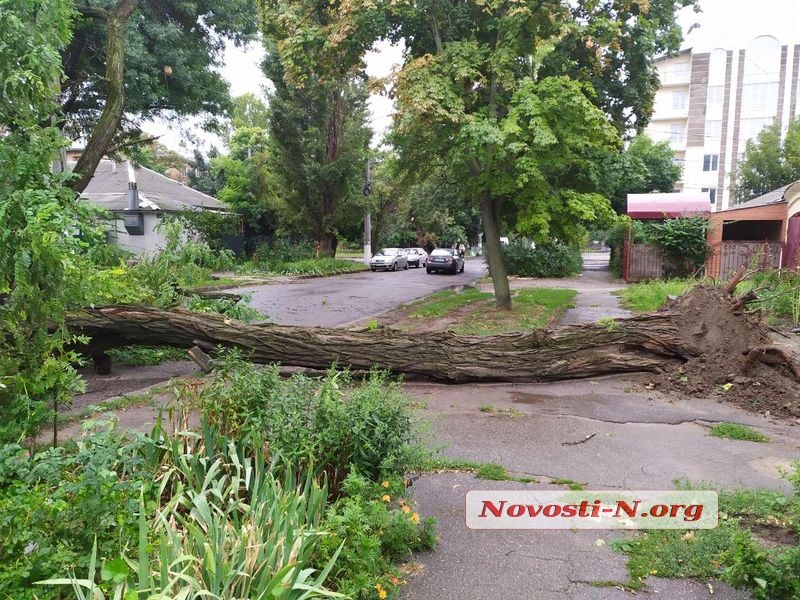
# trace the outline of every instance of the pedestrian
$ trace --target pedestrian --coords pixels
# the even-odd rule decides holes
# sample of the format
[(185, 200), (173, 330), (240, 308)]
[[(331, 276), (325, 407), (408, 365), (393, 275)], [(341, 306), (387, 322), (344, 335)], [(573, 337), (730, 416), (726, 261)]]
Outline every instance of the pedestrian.
[(464, 257), (466, 249), (464, 243), (463, 245), (463, 242), (458, 244), (458, 251), (461, 257)]

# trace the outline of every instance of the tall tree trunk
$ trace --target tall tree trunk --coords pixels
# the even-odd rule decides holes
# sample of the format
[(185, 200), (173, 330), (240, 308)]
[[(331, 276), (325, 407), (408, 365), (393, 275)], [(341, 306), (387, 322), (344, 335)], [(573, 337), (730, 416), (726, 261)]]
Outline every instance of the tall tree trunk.
[(106, 80), (107, 84), (105, 105), (99, 120), (93, 129), (85, 148), (77, 162), (73, 172), (79, 176), (69, 184), (77, 192), (82, 192), (89, 184), (100, 161), (110, 145), (113, 138), (117, 132), (124, 112), (125, 103), (124, 84), (125, 24), (138, 5), (139, 0), (118, 0), (113, 12), (109, 13), (106, 19)]
[(510, 289), (506, 267), (502, 257), (498, 214), (496, 201), (488, 192), (484, 192), (480, 199), (480, 210), (482, 218), (486, 244), (485, 252), (494, 287), (496, 307), (500, 310), (511, 310), (512, 306)]
[[(340, 186), (338, 181), (330, 179), (322, 182), (322, 193), (320, 211), (318, 218), (318, 231), (317, 235), (321, 256), (334, 257), (338, 241), (330, 223), (336, 207)], [(330, 110), (326, 127), (325, 139), (326, 145), (326, 158), (327, 164), (331, 164), (338, 160), (341, 154), (341, 138), (345, 107), (343, 90), (337, 89), (330, 92)]]

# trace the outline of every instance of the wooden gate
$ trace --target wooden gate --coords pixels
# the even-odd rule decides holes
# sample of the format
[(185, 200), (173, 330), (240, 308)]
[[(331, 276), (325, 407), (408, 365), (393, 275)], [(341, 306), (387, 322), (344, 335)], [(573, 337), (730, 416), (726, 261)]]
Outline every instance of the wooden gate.
[(663, 277), (663, 258), (662, 253), (656, 246), (648, 244), (631, 244), (626, 241), (625, 248), (623, 275), (626, 282), (632, 282), (644, 280), (657, 279)]

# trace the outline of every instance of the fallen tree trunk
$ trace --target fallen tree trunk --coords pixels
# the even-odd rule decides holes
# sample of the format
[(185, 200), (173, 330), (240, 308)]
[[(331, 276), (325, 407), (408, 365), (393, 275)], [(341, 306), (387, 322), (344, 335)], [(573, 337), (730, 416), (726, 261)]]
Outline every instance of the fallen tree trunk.
[(641, 371), (658, 371), (700, 354), (700, 348), (685, 344), (676, 321), (669, 312), (644, 315), (601, 324), (567, 326), (555, 329), (485, 336), (465, 336), (446, 331), (422, 333), (408, 333), (390, 329), (352, 330), (242, 323), (216, 314), (133, 306), (111, 306), (84, 310), (68, 318), (69, 329), (92, 338), (87, 352), (101, 359), (108, 348), (126, 345), (167, 345), (188, 348), (196, 346), (209, 351), (219, 346), (242, 349), (253, 362), (321, 369), (336, 365), (361, 371), (376, 367), (394, 372), (453, 382), (484, 381), (528, 382), (581, 378), (606, 374)]

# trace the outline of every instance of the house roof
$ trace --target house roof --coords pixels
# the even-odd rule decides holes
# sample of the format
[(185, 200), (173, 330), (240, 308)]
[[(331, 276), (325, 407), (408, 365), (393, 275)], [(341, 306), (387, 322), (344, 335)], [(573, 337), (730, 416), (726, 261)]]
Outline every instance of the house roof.
[(228, 210), (228, 206), (208, 195), (188, 187), (176, 181), (147, 168), (134, 166), (130, 161), (119, 163), (104, 158), (98, 166), (91, 181), (81, 195), (85, 199), (107, 210), (114, 212), (126, 210), (128, 183), (132, 180), (137, 183), (141, 210), (176, 212), (187, 210)]
[(729, 209), (727, 210), (736, 210), (768, 205), (783, 202), (785, 201), (785, 194), (787, 190), (792, 184), (787, 185), (764, 194), (741, 204), (737, 204)]

